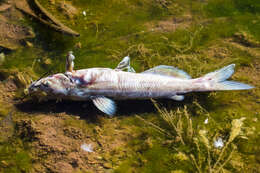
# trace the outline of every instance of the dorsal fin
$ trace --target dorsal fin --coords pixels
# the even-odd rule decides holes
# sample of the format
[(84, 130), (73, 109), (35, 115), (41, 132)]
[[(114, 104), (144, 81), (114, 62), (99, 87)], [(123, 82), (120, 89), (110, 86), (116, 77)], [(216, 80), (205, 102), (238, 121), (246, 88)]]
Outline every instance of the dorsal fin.
[(169, 76), (178, 78), (191, 79), (191, 77), (184, 71), (172, 66), (160, 65), (158, 66), (157, 66), (153, 68), (147, 70), (141, 73), (147, 73), (161, 75)]

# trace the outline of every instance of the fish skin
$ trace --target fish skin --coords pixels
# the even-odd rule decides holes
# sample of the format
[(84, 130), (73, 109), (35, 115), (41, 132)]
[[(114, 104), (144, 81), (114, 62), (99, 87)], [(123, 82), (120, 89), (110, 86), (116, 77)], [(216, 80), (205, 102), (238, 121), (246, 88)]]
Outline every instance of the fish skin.
[[(96, 98), (102, 98), (106, 97), (118, 100), (125, 99), (139, 99), (162, 98), (174, 99), (179, 101), (183, 100), (181, 95), (190, 92), (214, 91), (221, 90), (244, 90), (253, 88), (252, 86), (236, 82), (225, 80), (233, 74), (235, 65), (232, 64), (219, 70), (207, 74), (199, 78), (192, 79), (186, 78), (181, 78), (158, 74), (152, 73), (138, 73), (126, 72), (114, 69), (106, 68), (93, 68), (78, 70), (72, 72), (60, 73), (46, 77), (32, 83), (28, 89), (30, 94), (36, 94), (40, 92), (44, 92), (47, 94), (46, 98), (51, 99), (85, 100), (93, 100)], [(103, 110), (114, 110), (110, 107), (103, 107), (107, 105), (100, 105)]]
[[(185, 93), (193, 90), (194, 87), (197, 88), (201, 86), (195, 84), (193, 80), (182, 79), (159, 75), (150, 74), (134, 73), (121, 71), (117, 71), (112, 69), (106, 68), (89, 68), (91, 69), (78, 70), (73, 73), (67, 73), (67, 76), (61, 74), (53, 75), (42, 79), (37, 83), (49, 83), (49, 89), (47, 86), (46, 88), (42, 87), (41, 90), (51, 94), (52, 95), (56, 94), (60, 97), (73, 98), (73, 100), (81, 100), (90, 99), (91, 96), (103, 96), (110, 97), (116, 99), (137, 99), (160, 98), (169, 98), (174, 95), (178, 93)], [(70, 82), (63, 82), (65, 81), (72, 81)], [(53, 90), (49, 90), (50, 87)]]

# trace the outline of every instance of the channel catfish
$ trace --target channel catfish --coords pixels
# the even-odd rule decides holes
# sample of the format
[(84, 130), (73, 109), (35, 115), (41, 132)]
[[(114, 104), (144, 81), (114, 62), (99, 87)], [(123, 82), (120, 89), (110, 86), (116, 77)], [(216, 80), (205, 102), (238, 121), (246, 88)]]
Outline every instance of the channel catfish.
[(201, 77), (192, 79), (186, 72), (175, 67), (163, 65), (157, 66), (140, 73), (130, 72), (123, 71), (117, 68), (116, 69), (104, 68), (92, 68), (77, 70), (71, 70), (64, 73), (58, 73), (38, 80), (32, 83), (29, 87), (29, 93), (37, 95), (42, 98), (39, 93), (44, 93), (44, 97), (48, 99), (63, 99), (83, 101), (84, 100), (92, 100), (96, 107), (103, 112), (111, 116), (115, 114), (116, 110), (116, 103), (112, 100), (129, 99), (135, 99), (166, 98), (181, 101), (185, 98), (183, 94), (190, 92), (218, 91), (223, 90), (247, 90), (253, 88), (252, 86), (234, 81), (228, 81), (228, 80), (234, 72), (235, 63), (222, 68), (221, 69), (207, 74)]

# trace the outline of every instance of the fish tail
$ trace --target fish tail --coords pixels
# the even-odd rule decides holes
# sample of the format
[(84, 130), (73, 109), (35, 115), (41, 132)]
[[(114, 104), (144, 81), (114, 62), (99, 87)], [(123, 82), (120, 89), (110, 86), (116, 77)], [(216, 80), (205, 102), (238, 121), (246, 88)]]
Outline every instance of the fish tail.
[(231, 77), (234, 72), (235, 64), (231, 64), (229, 65), (224, 67), (218, 70), (207, 74), (199, 79), (201, 81), (203, 81), (204, 89), (202, 90), (207, 91), (228, 90), (246, 90), (254, 88), (254, 87), (249, 85), (234, 81), (227, 81), (227, 79)]

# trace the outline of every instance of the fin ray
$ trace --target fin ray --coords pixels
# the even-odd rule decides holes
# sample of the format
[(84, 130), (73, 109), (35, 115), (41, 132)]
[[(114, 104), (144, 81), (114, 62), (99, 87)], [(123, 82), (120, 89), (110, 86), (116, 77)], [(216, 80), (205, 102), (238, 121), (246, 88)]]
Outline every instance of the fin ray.
[(141, 73), (146, 73), (158, 75), (162, 75), (167, 76), (179, 78), (190, 79), (192, 78), (184, 71), (172, 66), (160, 65), (158, 66), (157, 66), (153, 68), (147, 70)]
[(111, 117), (115, 114), (116, 110), (116, 105), (114, 101), (108, 98), (101, 96), (103, 97), (96, 97), (92, 99), (92, 100), (94, 104), (98, 109)]
[(247, 84), (242, 83), (233, 81), (224, 81), (216, 84), (216, 88), (218, 88), (220, 90), (246, 90), (254, 88), (254, 87)]
[(184, 96), (182, 95), (175, 95), (171, 97), (170, 98), (176, 101), (183, 101), (184, 100)]
[(224, 67), (220, 69), (213, 72), (207, 74), (201, 78), (198, 79), (202, 80), (205, 84), (204, 92), (205, 91), (209, 91), (226, 90), (246, 90), (254, 88), (254, 87), (249, 85), (234, 81), (227, 81), (227, 79), (231, 77), (234, 72), (235, 64), (231, 64), (229, 65)]
[(234, 72), (235, 64), (231, 64), (229, 65), (224, 67), (220, 69), (210, 73), (206, 74), (203, 78), (207, 79), (211, 79), (215, 81), (216, 82), (220, 82), (224, 81), (229, 78), (231, 77)]

